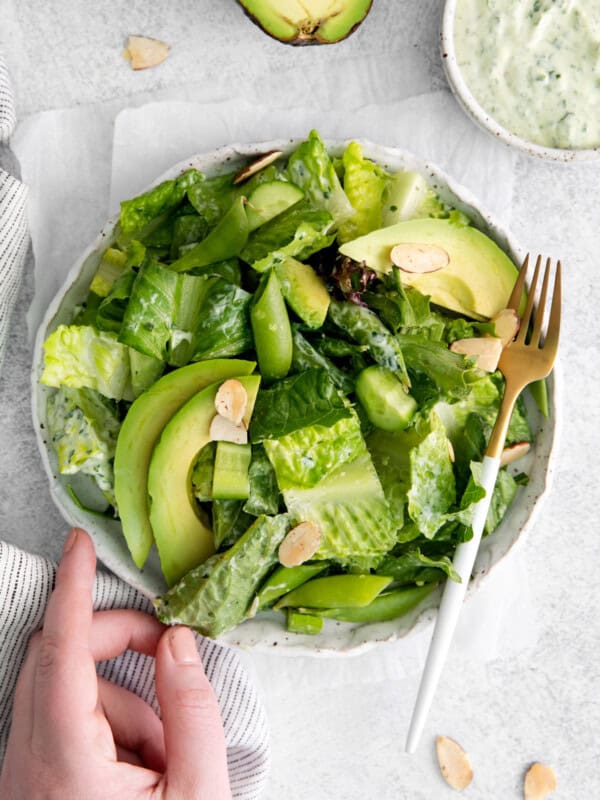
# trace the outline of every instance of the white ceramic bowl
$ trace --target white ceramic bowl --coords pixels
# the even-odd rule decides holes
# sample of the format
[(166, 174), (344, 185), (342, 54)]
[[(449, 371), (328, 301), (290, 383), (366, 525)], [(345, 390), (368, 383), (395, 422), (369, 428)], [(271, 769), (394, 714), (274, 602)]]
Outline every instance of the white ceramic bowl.
[(600, 160), (600, 148), (576, 149), (567, 149), (546, 147), (523, 139), (502, 126), (483, 108), (473, 94), (464, 78), (457, 60), (454, 42), (454, 27), (456, 7), (459, 0), (445, 0), (442, 16), (440, 38), (442, 61), (449, 85), (458, 101), (468, 115), (483, 129), (506, 144), (530, 155), (555, 162), (576, 162)]
[[(43, 365), (43, 342), (60, 323), (69, 323), (75, 306), (84, 300), (103, 251), (113, 240), (116, 218), (111, 218), (98, 237), (76, 261), (63, 285), (50, 306), (36, 336), (32, 374), (33, 414), (38, 443), (50, 484), (52, 498), (67, 521), (88, 530), (93, 537), (99, 559), (115, 573), (149, 597), (162, 593), (165, 588), (156, 552), (152, 552), (143, 570), (139, 571), (132, 561), (117, 521), (90, 514), (80, 509), (67, 491), (67, 483), (72, 484), (81, 500), (91, 502), (96, 491), (88, 479), (72, 480), (78, 476), (62, 476), (58, 473), (55, 453), (46, 435), (46, 398), (51, 390), (39, 383)], [(434, 592), (420, 608), (396, 621), (369, 625), (353, 625), (326, 620), (322, 633), (315, 636), (294, 635), (284, 631), (281, 614), (274, 612), (249, 620), (221, 637), (221, 641), (244, 648), (253, 648), (288, 654), (344, 654), (361, 652), (377, 643), (403, 637), (432, 622), (440, 592)], [(493, 565), (501, 560), (532, 524), (533, 514), (549, 484), (556, 417), (556, 376), (549, 381), (551, 419), (543, 422), (533, 408), (532, 417), (537, 433), (535, 445), (519, 467), (532, 475), (529, 484), (522, 489), (499, 529), (483, 543), (476, 565), (476, 576), (469, 591), (471, 595)], [(493, 238), (517, 263), (521, 263), (523, 255), (509, 236), (493, 218), (478, 206), (476, 199), (439, 169), (403, 151), (362, 142), (365, 155), (392, 170), (413, 169), (422, 173), (443, 199), (467, 213), (477, 227)], [(248, 157), (275, 149), (291, 152), (296, 143), (288, 140), (248, 145), (233, 145), (180, 162), (158, 178), (155, 183), (175, 177), (193, 166), (209, 175), (238, 168), (247, 163)], [(331, 152), (341, 155), (345, 142), (326, 142)]]

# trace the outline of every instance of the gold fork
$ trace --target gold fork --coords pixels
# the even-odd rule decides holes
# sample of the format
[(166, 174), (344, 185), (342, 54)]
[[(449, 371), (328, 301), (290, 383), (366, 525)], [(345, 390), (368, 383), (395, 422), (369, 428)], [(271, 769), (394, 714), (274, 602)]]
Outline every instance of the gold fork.
[[(551, 258), (546, 260), (539, 301), (535, 302), (542, 265), (542, 257), (538, 255), (533, 277), (529, 286), (525, 307), (516, 337), (503, 350), (498, 366), (505, 379), (505, 389), (499, 412), (484, 456), (481, 482), (486, 494), (475, 506), (472, 526), (473, 536), (471, 540), (460, 544), (456, 550), (452, 565), (461, 577), (461, 584), (447, 579), (441, 602), (409, 729), (406, 745), (406, 752), (414, 752), (420, 738), (458, 619), (479, 546), (500, 464), (500, 460), (512, 412), (519, 394), (528, 384), (547, 377), (552, 370), (558, 346), (561, 309), (561, 264), (558, 260), (554, 274), (553, 291), (549, 293), (552, 269)], [(528, 255), (522, 266), (507, 306), (519, 313), (529, 264)]]

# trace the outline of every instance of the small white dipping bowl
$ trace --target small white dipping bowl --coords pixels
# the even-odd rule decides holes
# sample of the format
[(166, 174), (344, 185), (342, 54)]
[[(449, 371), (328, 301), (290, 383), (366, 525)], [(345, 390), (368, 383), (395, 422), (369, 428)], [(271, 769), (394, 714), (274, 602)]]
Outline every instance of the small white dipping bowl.
[(455, 14), (458, 0), (446, 0), (442, 15), (440, 38), (442, 61), (449, 85), (460, 104), (466, 112), (480, 127), (506, 144), (532, 156), (551, 161), (572, 163), (586, 161), (600, 160), (600, 148), (574, 149), (551, 148), (531, 142), (518, 136), (502, 126), (483, 108), (473, 94), (464, 78), (457, 60), (454, 41), (454, 32)]
[[(89, 502), (96, 492), (90, 480), (84, 476), (63, 476), (58, 473), (56, 455), (47, 434), (46, 399), (51, 390), (40, 383), (44, 357), (43, 344), (48, 335), (60, 324), (67, 324), (72, 320), (74, 307), (84, 301), (103, 252), (114, 241), (115, 217), (109, 220), (98, 237), (74, 263), (63, 286), (53, 300), (37, 333), (32, 370), (32, 397), (34, 425), (42, 458), (49, 480), (52, 498), (68, 523), (88, 530), (93, 538), (99, 559), (117, 575), (152, 599), (166, 589), (154, 547), (144, 569), (138, 570), (131, 558), (118, 521), (84, 512), (74, 501), (66, 486), (71, 483), (82, 502)], [(438, 589), (417, 609), (396, 621), (358, 625), (325, 620), (322, 632), (315, 636), (287, 633), (280, 612), (270, 612), (249, 620), (218, 638), (225, 644), (284, 654), (319, 655), (343, 655), (363, 652), (376, 644), (401, 638), (430, 624), (439, 601)], [(498, 563), (531, 526), (535, 510), (548, 487), (551, 474), (551, 455), (555, 438), (558, 394), (555, 373), (549, 380), (550, 419), (545, 421), (533, 407), (530, 416), (536, 436), (535, 444), (525, 458), (518, 462), (519, 469), (531, 474), (528, 485), (522, 488), (499, 528), (482, 543), (469, 595), (476, 589), (494, 564)], [(476, 227), (488, 235), (520, 265), (523, 255), (509, 235), (477, 202), (473, 196), (438, 168), (400, 150), (363, 141), (364, 154), (391, 171), (407, 169), (420, 171), (443, 200), (468, 214)], [(174, 177), (191, 168), (213, 175), (240, 168), (256, 155), (276, 149), (291, 153), (298, 142), (286, 140), (246, 145), (232, 145), (180, 162), (158, 178), (153, 185)], [(327, 141), (330, 153), (341, 156), (346, 142)]]

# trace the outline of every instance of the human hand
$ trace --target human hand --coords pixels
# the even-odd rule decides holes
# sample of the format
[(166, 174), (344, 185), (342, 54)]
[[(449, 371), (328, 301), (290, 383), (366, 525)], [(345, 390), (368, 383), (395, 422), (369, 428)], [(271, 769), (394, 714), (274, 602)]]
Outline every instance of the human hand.
[[(216, 698), (203, 669), (191, 630), (181, 627), (165, 629), (154, 617), (128, 609), (93, 613), (92, 594), (96, 563), (93, 545), (87, 533), (75, 528), (68, 536), (44, 620), (43, 630), (33, 637), (16, 689), (11, 730), (0, 780), (0, 799), (5, 800), (177, 800), (230, 800), (224, 733)], [(97, 676), (94, 662), (117, 657), (128, 648), (151, 655), (156, 659), (156, 689), (163, 722), (140, 697)]]

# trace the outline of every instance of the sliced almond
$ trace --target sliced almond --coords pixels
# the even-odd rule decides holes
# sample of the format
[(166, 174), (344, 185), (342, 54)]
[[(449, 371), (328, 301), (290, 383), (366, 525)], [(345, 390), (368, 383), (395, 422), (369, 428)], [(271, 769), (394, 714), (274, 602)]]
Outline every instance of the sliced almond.
[(423, 274), (438, 271), (448, 265), (450, 260), (449, 254), (442, 248), (436, 245), (413, 243), (402, 243), (393, 247), (391, 251), (390, 256), (392, 263), (405, 272)]
[(262, 155), (238, 172), (233, 180), (233, 184), (237, 184), (241, 183), (278, 159), (282, 155), (282, 151), (278, 150), (273, 150)]
[(243, 423), (237, 425), (230, 420), (220, 414), (216, 414), (213, 418), (210, 425), (209, 432), (211, 441), (224, 441), (237, 444), (246, 444), (248, 441), (248, 435), (246, 427)]
[(447, 439), (447, 443), (449, 458), (452, 463), (456, 462), (455, 461), (455, 453), (453, 445), (450, 439)]
[(520, 317), (514, 309), (510, 308), (504, 308), (495, 315), (491, 320), (495, 327), (495, 336), (501, 340), (504, 348), (515, 339), (520, 327)]
[(550, 766), (536, 762), (530, 768), (526, 774), (524, 782), (524, 800), (543, 800), (556, 790), (557, 786), (557, 782), (554, 770)]
[(218, 414), (233, 422), (236, 426), (240, 424), (246, 412), (248, 401), (248, 396), (245, 388), (239, 380), (235, 379), (227, 379), (218, 389), (215, 399), (215, 408)]
[(319, 526), (312, 522), (308, 521), (301, 523), (289, 531), (279, 547), (278, 554), (279, 560), (282, 565), (286, 567), (292, 567), (300, 565), (311, 558), (317, 551), (321, 542), (321, 532)]
[(530, 449), (530, 443), (526, 441), (515, 443), (504, 448), (501, 454), (500, 461), (500, 466), (505, 466), (513, 462), (527, 454)]
[(475, 358), (477, 367), (487, 372), (494, 372), (497, 368), (502, 351), (502, 343), (500, 339), (495, 337), (475, 337), (456, 340), (450, 345), (450, 351), (461, 354), (471, 358)]
[(130, 35), (127, 41), (127, 46), (124, 52), (125, 57), (130, 63), (133, 70), (141, 70), (155, 66), (163, 62), (169, 54), (170, 46), (163, 41), (154, 38), (142, 36)]
[(470, 783), (473, 777), (473, 772), (467, 754), (457, 742), (448, 737), (442, 736), (438, 736), (436, 740), (436, 749), (439, 766), (443, 776), (446, 781), (453, 789), (461, 790), (467, 787)]

